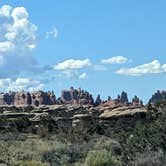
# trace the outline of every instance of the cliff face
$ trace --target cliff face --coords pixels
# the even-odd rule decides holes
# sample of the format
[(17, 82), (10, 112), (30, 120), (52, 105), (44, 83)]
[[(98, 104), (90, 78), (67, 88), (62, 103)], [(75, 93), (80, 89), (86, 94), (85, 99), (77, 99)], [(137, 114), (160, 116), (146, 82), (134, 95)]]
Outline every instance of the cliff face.
[(61, 94), (61, 97), (60, 98), (62, 103), (65, 104), (79, 104), (86, 105), (90, 104), (88, 105), (93, 105), (94, 103), (93, 97), (92, 96), (89, 92), (79, 89), (78, 90), (73, 88), (72, 86), (70, 89), (71, 90), (63, 90)]
[[(60, 129), (61, 131), (64, 127), (66, 129), (70, 129), (73, 127), (77, 127), (80, 125), (91, 126), (105, 126), (105, 127), (114, 125), (115, 123), (119, 121), (123, 121), (124, 124), (133, 124), (138, 120), (146, 120), (146, 116), (147, 110), (145, 107), (125, 106), (121, 105), (115, 105), (117, 106), (113, 108), (112, 103), (109, 105), (104, 105), (102, 104), (97, 107), (91, 106), (85, 106), (78, 104), (56, 105), (45, 106), (33, 107), (34, 106), (28, 107), (17, 107), (13, 106), (9, 107), (8, 106), (0, 107), (0, 120), (4, 120), (4, 121), (3, 125), (5, 126), (8, 121), (15, 122), (18, 124), (20, 124), (16, 121), (24, 120), (20, 123), (26, 122), (30, 125), (24, 127), (31, 127), (32, 129), (39, 125), (44, 123), (47, 128), (47, 124), (52, 126), (54, 130)], [(13, 127), (12, 125), (11, 128)]]
[(17, 92), (3, 93), (0, 94), (0, 105), (7, 105), (22, 106), (33, 105), (37, 106), (42, 105), (52, 105), (56, 103), (56, 98), (53, 92), (48, 92), (38, 91), (36, 92), (31, 93), (27, 92)]

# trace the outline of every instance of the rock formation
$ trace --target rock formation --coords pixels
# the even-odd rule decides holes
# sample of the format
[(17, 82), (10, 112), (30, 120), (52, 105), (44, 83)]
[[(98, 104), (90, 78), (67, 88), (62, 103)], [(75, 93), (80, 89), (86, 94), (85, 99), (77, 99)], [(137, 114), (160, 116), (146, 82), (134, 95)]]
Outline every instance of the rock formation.
[(51, 105), (56, 103), (56, 98), (53, 92), (49, 92), (37, 91), (32, 93), (28, 92), (21, 91), (23, 92), (18, 92), (2, 93), (0, 95), (0, 105), (9, 105), (20, 106), (37, 105), (35, 106), (42, 105)]
[(0, 105), (13, 105), (14, 103), (14, 97), (15, 93), (10, 92), (8, 93), (0, 93)]
[[(61, 92), (61, 96), (57, 100), (53, 90), (52, 92), (36, 91), (32, 92), (28, 92), (22, 91), (23, 92), (18, 92), (0, 93), (0, 105), (3, 106), (7, 105), (20, 106), (37, 106), (44, 105), (65, 104), (88, 105), (95, 106), (104, 105), (108, 105), (112, 107), (127, 105), (139, 106), (143, 106), (143, 102), (136, 96), (133, 98), (131, 102), (129, 102), (128, 98), (127, 93), (123, 91), (118, 97), (117, 99), (111, 99), (110, 95), (109, 97), (108, 95), (108, 100), (102, 100), (99, 94), (94, 102), (94, 100), (92, 95), (88, 92), (79, 88), (80, 89), (75, 89), (72, 87), (68, 90), (64, 90)], [(166, 100), (166, 91), (162, 91), (162, 92), (159, 91), (153, 95), (151, 100), (149, 101), (153, 103), (162, 100)]]
[(123, 91), (120, 96), (119, 94), (118, 96), (118, 100), (123, 103), (128, 103), (128, 98), (127, 93)]
[(86, 91), (79, 89), (78, 90), (73, 88), (72, 86), (70, 89), (71, 90), (63, 90), (61, 94), (61, 98), (60, 98), (62, 102), (62, 103), (67, 104), (79, 104), (86, 105), (88, 104), (93, 105), (94, 103), (94, 101), (92, 95)]
[(111, 101), (111, 97), (109, 95), (108, 97), (108, 101)]
[(141, 101), (137, 96), (136, 97), (135, 95), (131, 102), (128, 100), (128, 98), (127, 93), (123, 91), (120, 96), (119, 94), (117, 98), (118, 99), (111, 99), (111, 97), (108, 97), (108, 100), (103, 102), (102, 105), (103, 106), (108, 106), (112, 108), (114, 108), (122, 106), (127, 106), (142, 107), (143, 105), (142, 99)]
[(166, 91), (160, 91), (158, 90), (155, 94), (154, 93), (149, 101), (149, 103), (154, 104), (155, 104), (162, 101), (166, 101)]
[(102, 102), (101, 97), (100, 99), (100, 95), (98, 95), (95, 101), (94, 105), (97, 106), (101, 104)]
[[(90, 125), (105, 126), (116, 124), (115, 121), (120, 120), (121, 122), (122, 118), (124, 122), (128, 124), (128, 123), (132, 123), (137, 120), (146, 119), (146, 114), (147, 110), (146, 107), (137, 107), (131, 106), (117, 105), (119, 103), (115, 103), (116, 107), (113, 107), (113, 103), (110, 105), (99, 105), (98, 107), (81, 105), (69, 104), (63, 105), (65, 104), (59, 105), (52, 105), (46, 106), (42, 105), (37, 108), (33, 106), (29, 107), (30, 106), (24, 107), (17, 107), (13, 106), (9, 107), (7, 106), (1, 107), (0, 116), (0, 120), (3, 119), (7, 119), (9, 120), (5, 122), (12, 121), (19, 121), (21, 119), (29, 121), (31, 125), (35, 127), (36, 125), (38, 126), (44, 122), (53, 125), (55, 125), (53, 130), (65, 128), (71, 129), (73, 127), (77, 127), (79, 124), (88, 126), (89, 127)], [(116, 101), (118, 100), (113, 100)], [(108, 101), (111, 102), (113, 101)], [(19, 124), (18, 122), (16, 123)]]
[(134, 96), (133, 100), (132, 98), (132, 103), (130, 103), (134, 106), (143, 106), (143, 102), (136, 96)]
[(42, 105), (52, 105), (56, 103), (56, 98), (54, 94), (54, 92), (50, 92), (36, 91), (37, 92), (33, 92), (31, 95), (32, 103), (32, 105), (37, 105), (35, 106)]

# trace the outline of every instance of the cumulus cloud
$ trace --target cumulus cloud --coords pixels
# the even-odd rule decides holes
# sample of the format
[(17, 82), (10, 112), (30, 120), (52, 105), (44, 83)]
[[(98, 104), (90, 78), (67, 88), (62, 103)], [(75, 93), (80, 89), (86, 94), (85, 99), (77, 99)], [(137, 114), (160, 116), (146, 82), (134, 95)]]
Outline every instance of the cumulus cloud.
[(66, 60), (57, 64), (53, 67), (55, 71), (56, 70), (59, 71), (67, 77), (69, 78), (82, 79), (83, 79), (84, 76), (85, 78), (85, 73), (82, 74), (84, 75), (80, 74), (79, 75), (79, 70), (82, 70), (90, 66), (91, 66), (91, 61), (88, 59), (82, 59), (84, 60), (76, 59), (69, 59), (67, 60)]
[(26, 90), (28, 91), (39, 90), (43, 89), (44, 85), (44, 84), (37, 80), (35, 80), (27, 78), (18, 78), (14, 80), (13, 80), (10, 78), (6, 78), (4, 79), (0, 79), (0, 91), (17, 91)]
[(83, 72), (85, 73), (83, 73), (79, 75), (79, 79), (87, 79), (88, 75), (87, 77), (87, 73)]
[(123, 64), (127, 62), (128, 60), (129, 59), (123, 56), (116, 56), (114, 57), (113, 57), (106, 59), (101, 60), (101, 63), (106, 64)]
[(11, 9), (12, 11), (12, 7), (8, 5), (4, 5), (4, 6), (0, 8), (0, 15), (9, 16), (10, 14)]
[(78, 59), (68, 59), (70, 60), (66, 60), (63, 62), (56, 64), (54, 67), (55, 70), (75, 70), (85, 68), (91, 65), (91, 63), (89, 59), (80, 60)]
[(47, 39), (51, 37), (56, 38), (58, 35), (58, 31), (56, 27), (54, 27), (51, 31), (47, 32), (46, 33), (46, 37)]
[(22, 7), (18, 7), (14, 8), (8, 5), (5, 5), (0, 8), (0, 72), (0, 77), (9, 77), (17, 74), (24, 71), (32, 71), (37, 63), (35, 59), (32, 55), (32, 50), (36, 47), (37, 35), (37, 26), (30, 22), (26, 8)]
[(160, 60), (153, 60), (152, 62), (145, 64), (140, 65), (135, 67), (129, 68), (124, 68), (120, 69), (117, 71), (115, 72), (118, 74), (124, 75), (135, 76), (141, 76), (147, 74), (157, 74), (166, 72), (166, 64), (161, 65), (159, 61)]

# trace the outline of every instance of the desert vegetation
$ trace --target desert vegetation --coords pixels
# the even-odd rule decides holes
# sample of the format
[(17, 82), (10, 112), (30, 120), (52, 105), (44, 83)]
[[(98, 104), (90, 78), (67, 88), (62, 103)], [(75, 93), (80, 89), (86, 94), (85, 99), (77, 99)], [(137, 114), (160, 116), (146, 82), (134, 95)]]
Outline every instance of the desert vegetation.
[(136, 122), (126, 126), (122, 120), (118, 120), (110, 126), (104, 126), (96, 124), (95, 126), (80, 124), (76, 127), (68, 129), (62, 128), (50, 130), (56, 126), (49, 126), (45, 127), (45, 121), (42, 122), (38, 129), (34, 131), (30, 123), (25, 119), (19, 119), (19, 121), (8, 122), (3, 120), (0, 121), (1, 125), (0, 136), (0, 163), (4, 163), (13, 166), (124, 166), (128, 165), (135, 166), (163, 166), (166, 162), (166, 144), (165, 146), (166, 138), (166, 104), (162, 102), (157, 104), (154, 106), (149, 105), (146, 117), (146, 120), (137, 120)]

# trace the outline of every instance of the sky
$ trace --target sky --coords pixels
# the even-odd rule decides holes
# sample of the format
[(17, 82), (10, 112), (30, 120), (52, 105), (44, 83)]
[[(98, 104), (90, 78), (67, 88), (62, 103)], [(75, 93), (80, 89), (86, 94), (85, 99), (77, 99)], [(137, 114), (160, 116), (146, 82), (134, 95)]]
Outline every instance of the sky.
[(69, 0), (49, 0), (45, 1), (23, 0), (0, 0), (0, 91), (19, 91), (24, 89), (28, 91), (39, 90), (54, 90), (58, 97), (62, 89), (68, 89), (72, 86), (88, 90), (95, 97), (99, 93), (104, 100), (109, 96), (115, 98), (122, 91), (127, 91), (130, 99), (135, 95), (139, 97), (146, 103), (153, 93), (158, 90), (165, 90), (166, 74), (166, 9), (166, 0), (124, 0)]

